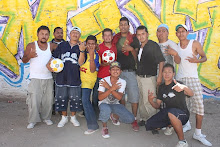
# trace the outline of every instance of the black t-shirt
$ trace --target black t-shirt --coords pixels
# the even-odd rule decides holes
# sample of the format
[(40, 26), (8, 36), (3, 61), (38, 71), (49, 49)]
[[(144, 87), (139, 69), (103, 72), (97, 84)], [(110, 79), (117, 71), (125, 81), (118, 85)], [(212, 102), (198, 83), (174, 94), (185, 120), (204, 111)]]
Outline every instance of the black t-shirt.
[(80, 86), (81, 84), (80, 75), (80, 71), (79, 69), (80, 67), (78, 63), (78, 59), (80, 54), (79, 46), (77, 45), (76, 45), (71, 48), (71, 47), (68, 41), (63, 41), (65, 42), (60, 43), (56, 49), (53, 53), (53, 57), (61, 59), (64, 63), (64, 67), (62, 71), (58, 73), (57, 74), (55, 82), (57, 86), (64, 86), (73, 87)]
[[(168, 85), (164, 85), (166, 84), (164, 83), (160, 85), (158, 90), (158, 94), (157, 98), (161, 100), (165, 103), (167, 109), (168, 108), (177, 108), (185, 112), (189, 115), (189, 111), (188, 111), (185, 99), (186, 95), (185, 96), (184, 91), (180, 92), (178, 92), (172, 89), (172, 88), (175, 84), (176, 83), (172, 82)], [(180, 81), (179, 83), (181, 83)]]
[[(148, 40), (147, 44), (145, 44), (145, 45), (142, 52), (141, 56), (140, 61), (138, 59), (137, 66), (137, 75), (147, 75), (156, 76), (157, 74), (157, 67), (159, 63), (165, 61), (165, 60), (158, 44), (155, 42), (151, 40)], [(138, 52), (139, 54), (139, 51)]]
[[(126, 39), (126, 37), (121, 37), (118, 41), (116, 45), (117, 51), (117, 61), (121, 64), (121, 68), (122, 70), (126, 70), (130, 69), (134, 70), (136, 69), (135, 65), (136, 63), (134, 58), (131, 52), (130, 51), (128, 56), (127, 56), (123, 53), (122, 52), (122, 46), (124, 42)], [(130, 45), (130, 47), (131, 45), (134, 49), (139, 48), (139, 42), (137, 38), (135, 37), (134, 36), (133, 41)]]

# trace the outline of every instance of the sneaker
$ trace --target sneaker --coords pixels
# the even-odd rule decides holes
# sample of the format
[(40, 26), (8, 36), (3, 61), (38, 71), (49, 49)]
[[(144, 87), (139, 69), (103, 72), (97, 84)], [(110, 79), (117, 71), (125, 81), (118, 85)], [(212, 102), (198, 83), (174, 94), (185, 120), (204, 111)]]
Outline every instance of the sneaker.
[(145, 122), (146, 121), (142, 120), (138, 122), (138, 125), (141, 126), (145, 126)]
[(35, 123), (29, 123), (27, 127), (27, 129), (30, 129), (35, 128), (33, 127), (37, 124)]
[(53, 125), (53, 122), (50, 120), (46, 120), (42, 121), (44, 122), (48, 125)]
[(167, 127), (165, 131), (164, 132), (165, 135), (172, 135), (172, 131), (174, 130), (173, 127)]
[(193, 137), (194, 139), (199, 141), (205, 145), (208, 146), (212, 146), (212, 144), (207, 140), (206, 139), (204, 136), (206, 135), (204, 135), (200, 134), (202, 135), (197, 135), (194, 133)]
[(155, 134), (159, 134), (159, 131), (157, 130), (152, 130), (152, 134), (155, 135)]
[(75, 114), (73, 117), (72, 115), (70, 120), (73, 124), (73, 125), (77, 127), (81, 125), (80, 124), (76, 118)]
[(135, 120), (132, 124), (133, 131), (139, 131), (139, 127), (137, 123), (137, 120)]
[(176, 146), (177, 147), (188, 147), (188, 145), (187, 141), (179, 141)]
[(191, 124), (187, 122), (183, 127), (183, 131), (184, 133), (190, 130), (191, 130)]
[(112, 113), (110, 116), (110, 120), (111, 119), (113, 124), (116, 125), (120, 125), (120, 122), (116, 119), (114, 117)]
[(94, 133), (99, 129), (93, 130), (89, 129), (84, 132), (85, 135), (89, 135)]
[(58, 127), (63, 127), (68, 121), (68, 116), (66, 116), (62, 115), (62, 117), (60, 121), (57, 126)]
[(102, 137), (106, 139), (110, 137), (109, 133), (108, 132), (108, 128), (106, 127), (102, 129)]

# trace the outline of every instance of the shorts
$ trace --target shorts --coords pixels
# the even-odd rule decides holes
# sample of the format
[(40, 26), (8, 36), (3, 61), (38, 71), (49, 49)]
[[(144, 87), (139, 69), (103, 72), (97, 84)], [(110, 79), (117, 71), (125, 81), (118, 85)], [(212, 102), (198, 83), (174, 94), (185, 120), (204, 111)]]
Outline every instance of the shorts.
[[(139, 101), (139, 92), (136, 76), (135, 72), (133, 71), (129, 72), (131, 71), (122, 71), (121, 76), (120, 74), (120, 78), (124, 79), (126, 82), (126, 87), (125, 92), (127, 95), (127, 99), (128, 97), (127, 101), (131, 103), (138, 103)], [(123, 97), (123, 101), (125, 98), (125, 94)]]
[(201, 115), (203, 116), (204, 114), (204, 107), (203, 100), (202, 89), (201, 84), (198, 78), (186, 77), (188, 78), (182, 78), (178, 80), (182, 82), (191, 89), (193, 90), (194, 96), (190, 97), (191, 98), (186, 98), (186, 102), (189, 109), (191, 111), (196, 114)]
[(170, 113), (176, 116), (182, 123), (182, 125), (185, 125), (189, 119), (189, 114), (188, 114), (185, 112), (177, 108), (165, 108), (163, 109), (156, 114), (154, 115), (149, 119), (147, 121), (145, 125), (147, 131), (152, 130), (154, 130), (160, 128), (166, 127), (170, 125), (171, 125), (170, 118), (169, 120), (168, 113)]
[(56, 85), (56, 91), (55, 89), (56, 94), (55, 99), (55, 110), (58, 111), (67, 111), (68, 104), (70, 101), (70, 111), (73, 112), (82, 111), (83, 107), (82, 104), (81, 91), (81, 87), (70, 87), (64, 86), (60, 87)]

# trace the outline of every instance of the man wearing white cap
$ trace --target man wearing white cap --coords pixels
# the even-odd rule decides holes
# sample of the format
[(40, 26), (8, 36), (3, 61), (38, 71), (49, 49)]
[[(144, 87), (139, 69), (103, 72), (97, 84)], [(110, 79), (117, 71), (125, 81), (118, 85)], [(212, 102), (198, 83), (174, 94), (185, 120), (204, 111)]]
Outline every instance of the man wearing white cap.
[[(192, 112), (196, 114), (196, 127), (195, 132), (193, 136), (193, 138), (208, 146), (213, 146), (210, 142), (206, 140), (205, 135), (201, 134), (201, 129), (204, 112), (204, 108), (202, 92), (202, 88), (199, 79), (197, 69), (197, 63), (202, 63), (206, 61), (207, 60), (206, 55), (202, 48), (201, 44), (198, 41), (194, 40), (189, 40), (187, 39), (187, 35), (189, 34), (187, 26), (182, 24), (180, 24), (176, 26), (176, 35), (180, 41), (178, 45), (177, 51), (179, 55), (181, 58), (181, 62), (180, 62), (177, 74), (177, 80), (181, 81), (187, 86), (193, 90), (194, 94), (194, 96), (190, 97), (189, 102), (190, 100), (190, 107), (189, 107)], [(191, 124), (190, 126), (189, 120), (184, 127), (183, 130), (185, 132), (191, 129)]]
[(160, 24), (162, 25), (159, 25), (157, 29), (157, 33), (156, 34), (159, 42), (158, 45), (159, 45), (165, 59), (165, 63), (168, 63), (175, 66), (175, 63), (179, 64), (181, 60), (181, 59), (176, 51), (176, 50), (178, 47), (176, 43), (171, 40), (168, 39), (169, 32), (169, 28), (168, 25), (164, 24)]
[[(86, 46), (82, 43), (78, 42), (81, 35), (81, 30), (77, 27), (73, 27), (70, 31), (70, 41), (65, 41), (59, 44), (57, 48), (53, 53), (53, 57), (61, 59), (64, 63), (64, 67), (62, 71), (57, 74), (55, 82), (56, 86), (55, 107), (56, 111), (61, 111), (62, 113), (62, 117), (60, 121), (57, 126), (58, 127), (63, 127), (68, 121), (67, 111), (68, 103), (70, 103), (71, 118), (70, 120), (73, 124), (75, 126), (80, 126), (80, 124), (77, 120), (75, 115), (77, 111), (82, 111), (81, 87), (80, 74), (80, 65), (82, 65), (85, 59), (85, 50)], [(52, 71), (53, 70), (49, 67), (50, 63), (50, 61), (47, 65), (47, 66), (50, 71)]]

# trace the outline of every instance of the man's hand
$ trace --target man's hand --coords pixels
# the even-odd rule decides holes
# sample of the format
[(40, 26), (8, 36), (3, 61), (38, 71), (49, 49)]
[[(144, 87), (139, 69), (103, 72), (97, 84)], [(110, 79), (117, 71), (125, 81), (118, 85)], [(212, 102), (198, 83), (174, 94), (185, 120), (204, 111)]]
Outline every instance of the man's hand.
[(87, 47), (84, 42), (80, 42), (78, 43), (80, 51), (85, 51), (85, 50)]
[(102, 79), (105, 81), (100, 80), (99, 84), (101, 85), (99, 86), (105, 87), (103, 88), (110, 89), (111, 88), (109, 84), (107, 83), (105, 79)]
[(116, 91), (116, 90), (121, 88), (122, 84), (121, 86), (121, 83), (116, 83), (112, 85), (111, 90), (112, 91)]
[(133, 51), (135, 49), (129, 45), (129, 41), (127, 40), (125, 40), (125, 42), (123, 46), (122, 45), (122, 50), (123, 54), (125, 52)]
[(47, 68), (50, 72), (54, 72), (52, 68), (50, 67), (51, 61), (54, 59), (51, 58), (47, 64), (46, 66)]
[(198, 59), (197, 59), (196, 55), (192, 54), (193, 56), (194, 57), (189, 57), (189, 56), (185, 59), (187, 60), (191, 63), (198, 63)]
[(165, 49), (165, 54), (167, 55), (176, 56), (178, 54), (177, 51), (176, 51), (168, 45), (168, 49)]
[(178, 83), (174, 78), (174, 81), (175, 85), (171, 88), (178, 92), (184, 91), (184, 89), (186, 86), (182, 84)]
[(36, 51), (35, 47), (34, 50), (32, 47), (29, 51), (28, 56), (30, 58), (34, 58), (38, 56), (36, 52)]
[(155, 94), (149, 90), (148, 91), (148, 101), (151, 102), (152, 102), (154, 98), (157, 98), (153, 95)]

